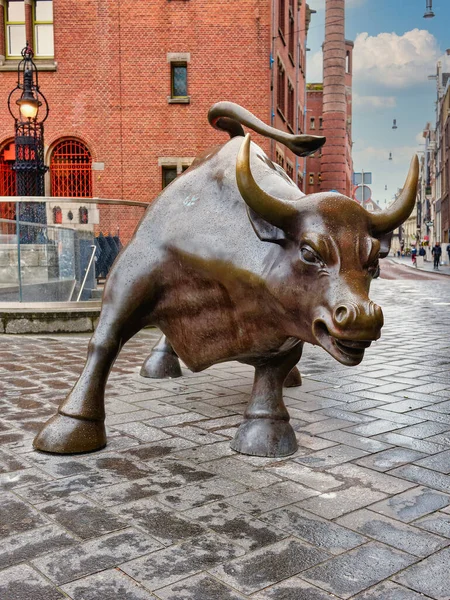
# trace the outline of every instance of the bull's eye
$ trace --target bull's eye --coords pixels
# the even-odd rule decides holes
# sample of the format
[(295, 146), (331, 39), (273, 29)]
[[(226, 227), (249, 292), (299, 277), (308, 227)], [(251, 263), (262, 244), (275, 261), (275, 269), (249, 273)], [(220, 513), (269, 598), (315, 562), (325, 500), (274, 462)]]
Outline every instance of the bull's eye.
[(324, 263), (323, 262), (319, 255), (313, 251), (310, 247), (304, 245), (301, 249), (301, 258), (305, 263), (310, 264), (322, 265)]

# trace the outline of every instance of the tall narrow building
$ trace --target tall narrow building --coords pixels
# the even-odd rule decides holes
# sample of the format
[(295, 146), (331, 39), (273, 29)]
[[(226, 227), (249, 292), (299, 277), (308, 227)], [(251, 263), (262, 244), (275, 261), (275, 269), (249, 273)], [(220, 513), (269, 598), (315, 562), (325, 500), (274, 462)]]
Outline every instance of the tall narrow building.
[(323, 132), (328, 141), (322, 149), (321, 170), (321, 190), (335, 190), (347, 196), (350, 190), (346, 180), (346, 162), (347, 111), (346, 90), (346, 53), (345, 30), (345, 0), (326, 0), (325, 41), (323, 47)]

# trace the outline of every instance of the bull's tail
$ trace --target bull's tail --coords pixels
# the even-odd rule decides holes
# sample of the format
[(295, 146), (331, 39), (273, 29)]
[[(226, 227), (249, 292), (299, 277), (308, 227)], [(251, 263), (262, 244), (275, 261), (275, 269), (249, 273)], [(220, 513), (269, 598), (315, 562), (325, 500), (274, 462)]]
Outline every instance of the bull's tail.
[(326, 137), (303, 135), (292, 135), (269, 126), (257, 118), (251, 113), (237, 104), (225, 101), (214, 104), (208, 112), (208, 119), (210, 124), (216, 129), (228, 132), (231, 138), (245, 135), (242, 125), (243, 125), (264, 136), (275, 140), (283, 144), (295, 154), (299, 156), (307, 156), (313, 153), (325, 143)]

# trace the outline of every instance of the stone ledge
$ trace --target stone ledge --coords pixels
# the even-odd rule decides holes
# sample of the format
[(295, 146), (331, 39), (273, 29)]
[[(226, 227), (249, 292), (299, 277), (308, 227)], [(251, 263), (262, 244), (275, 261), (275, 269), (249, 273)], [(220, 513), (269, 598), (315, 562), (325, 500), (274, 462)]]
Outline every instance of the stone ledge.
[(4, 308), (0, 306), (0, 333), (9, 334), (46, 333), (72, 333), (93, 332), (97, 323), (100, 314), (101, 302), (90, 302), (80, 303), (73, 302), (63, 303), (7, 303)]

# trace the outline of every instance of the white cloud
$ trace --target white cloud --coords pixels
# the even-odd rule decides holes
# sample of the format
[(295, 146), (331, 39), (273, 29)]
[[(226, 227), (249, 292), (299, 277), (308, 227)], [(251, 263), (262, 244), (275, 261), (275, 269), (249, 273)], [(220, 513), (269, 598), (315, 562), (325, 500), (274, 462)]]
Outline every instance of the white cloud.
[[(417, 146), (402, 146), (384, 147), (382, 148), (370, 146), (359, 148), (355, 145), (352, 154), (355, 165), (360, 164), (385, 163), (387, 168), (388, 166), (393, 164), (400, 165), (408, 164), (413, 156), (419, 149)], [(392, 153), (392, 161), (389, 160), (389, 154)]]
[(370, 36), (365, 32), (357, 35), (353, 54), (353, 75), (357, 83), (365, 81), (393, 88), (406, 88), (427, 81), (427, 75), (435, 73), (436, 69), (436, 62), (439, 57), (440, 52), (436, 38), (429, 31), (415, 29), (400, 36), (395, 33), (381, 33), (376, 36)]
[(352, 102), (354, 108), (361, 109), (359, 108), (367, 109), (371, 109), (376, 110), (396, 107), (397, 104), (395, 96), (375, 96), (371, 95), (367, 96), (363, 96), (354, 92)]
[(321, 50), (314, 53), (307, 58), (307, 71), (306, 73), (308, 82), (313, 82), (315, 83), (323, 81), (323, 54)]

